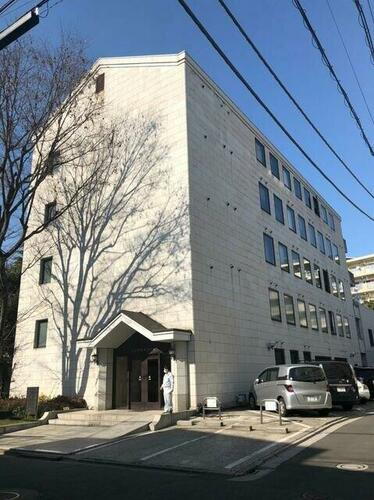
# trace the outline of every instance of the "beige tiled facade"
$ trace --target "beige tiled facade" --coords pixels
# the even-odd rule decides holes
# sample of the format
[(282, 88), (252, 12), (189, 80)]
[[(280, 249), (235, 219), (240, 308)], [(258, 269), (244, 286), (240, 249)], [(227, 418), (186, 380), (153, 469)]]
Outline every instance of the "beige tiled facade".
[[(340, 217), (300, 174), (248, 120), (232, 102), (184, 52), (176, 55), (133, 57), (100, 59), (96, 64), (99, 72), (105, 72), (105, 99), (109, 109), (152, 112), (159, 116), (163, 125), (163, 136), (170, 152), (167, 164), (173, 182), (183, 190), (189, 202), (188, 235), (186, 241), (187, 254), (183, 273), (178, 275), (186, 292), (182, 301), (168, 297), (124, 304), (125, 309), (141, 311), (167, 326), (192, 331), (191, 339), (188, 343), (176, 342), (172, 370), (177, 378), (174, 402), (176, 408), (194, 407), (209, 395), (217, 396), (227, 405), (232, 404), (237, 394), (248, 392), (250, 382), (262, 368), (275, 362), (275, 349), (284, 349), (285, 362), (290, 362), (290, 351), (297, 351), (301, 360), (307, 351), (313, 357), (345, 358), (351, 362), (361, 364), (360, 354), (363, 348), (357, 336)], [(12, 393), (24, 393), (27, 386), (37, 385), (44, 394), (57, 394), (62, 391), (59, 379), (61, 349), (53, 328), (49, 324), (47, 346), (43, 351), (33, 348), (35, 320), (52, 315), (35, 293), (35, 269), (31, 269), (23, 279), (21, 288), (20, 315), (33, 308), (33, 312), (20, 322), (17, 333), (18, 350)], [(290, 273), (280, 269), (278, 241), (287, 246), (290, 260), (292, 250), (319, 267), (335, 277), (344, 289), (345, 299), (317, 287), (313, 275), (313, 284), (306, 282), (304, 268), (302, 279), (295, 277), (290, 262)], [(111, 408), (112, 353), (109, 348), (100, 358), (99, 365), (90, 363), (84, 396), (91, 407)], [(299, 225), (296, 233), (288, 228), (287, 206), (294, 211), (298, 225), (298, 215), (304, 218), (307, 229), (309, 223), (337, 248), (340, 263), (312, 245), (309, 232), (306, 241), (300, 237)], [(351, 337), (343, 326), (335, 335), (321, 331), (321, 320), (318, 312), (318, 329), (312, 330), (309, 304), (333, 312), (336, 323), (339, 315), (349, 322)], [(271, 320), (269, 302), (269, 288), (279, 292), (282, 321)], [(275, 246), (275, 266), (264, 261), (264, 233), (272, 238)], [(284, 293), (293, 297), (296, 318), (295, 325), (287, 324), (285, 316)], [(308, 328), (300, 327), (296, 299), (306, 301)], [(269, 191), (270, 214), (260, 208), (259, 182)], [(304, 188), (317, 198), (321, 217), (306, 205)], [(284, 224), (275, 219), (274, 194), (283, 202)], [(273, 175), (270, 168), (270, 152), (279, 160), (280, 179)], [(255, 138), (264, 146), (266, 165), (257, 160)], [(288, 189), (283, 182), (282, 165), (291, 173), (292, 190)], [(301, 182), (303, 200), (295, 195), (294, 176)], [(330, 224), (323, 221), (323, 206), (330, 215)], [(331, 228), (331, 216), (336, 228)], [(25, 257), (31, 249), (25, 248)]]

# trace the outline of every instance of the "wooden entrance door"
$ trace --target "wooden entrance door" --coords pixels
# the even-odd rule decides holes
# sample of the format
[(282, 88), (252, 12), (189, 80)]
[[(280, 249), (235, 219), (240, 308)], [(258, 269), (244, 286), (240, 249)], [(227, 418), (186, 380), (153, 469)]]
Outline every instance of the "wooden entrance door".
[(134, 359), (131, 360), (130, 387), (130, 409), (157, 409), (161, 407), (160, 394), (160, 354), (156, 355), (152, 355), (144, 360)]

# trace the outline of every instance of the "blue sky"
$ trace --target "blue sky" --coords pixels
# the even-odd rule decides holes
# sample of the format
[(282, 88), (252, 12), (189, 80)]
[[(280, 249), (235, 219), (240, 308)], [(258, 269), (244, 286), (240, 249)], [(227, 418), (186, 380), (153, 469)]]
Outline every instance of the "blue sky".
[[(350, 255), (374, 253), (374, 224), (349, 205), (308, 163), (260, 107), (221, 60), (182, 9), (176, 0), (64, 0), (50, 10), (49, 14), (32, 33), (54, 41), (62, 29), (78, 33), (87, 41), (90, 57), (170, 53), (186, 50), (246, 114), (301, 172), (342, 216), (344, 233)], [(321, 61), (319, 53), (313, 46), (309, 34), (291, 0), (226, 0), (259, 48), (325, 135), (366, 185), (374, 192), (374, 161), (326, 68)], [(340, 187), (367, 212), (374, 215), (374, 202), (367, 193), (354, 181), (322, 143), (281, 91), (226, 16), (216, 0), (189, 0), (189, 4), (219, 42), (254, 88), (316, 161)], [(327, 0), (302, 0), (303, 5), (358, 113), (368, 136), (374, 145), (374, 126), (364, 104), (328, 8)], [(371, 62), (363, 31), (359, 24), (353, 0), (329, 0), (351, 56), (373, 115), (374, 111), (374, 66)], [(374, 27), (367, 6), (367, 0), (361, 0), (373, 35)], [(18, 15), (31, 4), (20, 0), (16, 5), (28, 4), (12, 15)]]

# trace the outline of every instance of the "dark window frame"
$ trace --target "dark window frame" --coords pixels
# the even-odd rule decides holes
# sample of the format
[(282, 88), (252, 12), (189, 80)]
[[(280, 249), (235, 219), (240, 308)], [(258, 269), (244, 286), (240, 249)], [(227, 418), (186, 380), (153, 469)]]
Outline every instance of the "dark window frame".
[(259, 183), (259, 192), (260, 206), (262, 210), (270, 215), (271, 215), (270, 195), (269, 190), (265, 185), (260, 182)]
[(330, 330), (332, 336), (337, 336), (336, 322), (334, 312), (330, 310), (328, 310), (328, 315)]
[(44, 224), (47, 224), (54, 220), (55, 217), (57, 212), (57, 205), (56, 201), (55, 201), (45, 204), (44, 213)]
[(97, 94), (102, 92), (103, 90), (104, 92), (105, 84), (105, 73), (102, 73), (98, 75), (95, 80), (95, 93)]
[(284, 186), (291, 191), (292, 191), (292, 183), (291, 174), (289, 169), (283, 165), (282, 166), (282, 177)]
[[(274, 266), (276, 266), (276, 259), (275, 252), (274, 241), (273, 237), (269, 236), (267, 233), (263, 233), (264, 251), (265, 262), (266, 262)], [(271, 248), (272, 252), (273, 260), (268, 260), (268, 256), (267, 247), (266, 241), (271, 242)]]
[(317, 244), (316, 231), (314, 226), (309, 222), (308, 225), (309, 240), (311, 245), (316, 248), (317, 248)]
[(302, 239), (306, 241), (308, 241), (307, 235), (306, 222), (304, 218), (299, 213), (298, 215), (298, 220), (299, 234)]
[[(280, 296), (279, 291), (269, 287), (268, 289), (269, 293), (270, 316), (272, 321), (282, 322), (282, 313), (281, 309)], [(279, 313), (280, 314), (274, 317), (272, 311), (272, 299), (271, 295), (274, 294), (277, 296), (277, 301)]]
[[(297, 298), (297, 307), (299, 320), (299, 324), (301, 328), (308, 328), (308, 321), (306, 304), (305, 300)], [(303, 321), (302, 322), (301, 311), (299, 305), (303, 305), (304, 309), (304, 312), (303, 310), (305, 317), (304, 316), (305, 321), (305, 325)]]
[(305, 204), (308, 208), (312, 209), (312, 200), (310, 191), (304, 186), (304, 198)]
[[(317, 306), (314, 304), (310, 303), (308, 304), (309, 308), (309, 313), (310, 319), (311, 329), (315, 331), (319, 331), (319, 326), (318, 315)], [(314, 317), (316, 325), (317, 326), (313, 326), (313, 317)], [(312, 313), (312, 308), (314, 312)]]
[(279, 179), (280, 181), (280, 175), (279, 162), (277, 158), (270, 152), (269, 151), (270, 164), (270, 168), (273, 176)]
[(303, 199), (302, 190), (302, 186), (300, 181), (294, 176), (293, 178), (294, 182), (294, 188), (295, 196), (302, 201)]
[[(291, 250), (291, 257), (293, 272), (294, 276), (299, 279), (302, 279), (303, 275), (301, 263), (300, 254), (294, 250)], [(297, 275), (295, 271), (295, 267), (294, 263), (296, 259), (293, 257), (296, 256), (298, 257), (298, 264), (300, 271), (300, 276)]]
[[(284, 299), (285, 313), (286, 323), (290, 325), (296, 326), (296, 316), (294, 302), (293, 296), (288, 294), (284, 293)], [(289, 320), (290, 315), (288, 311), (289, 307), (292, 306), (292, 318), (293, 319)]]
[[(296, 221), (295, 212), (288, 204), (287, 206), (287, 220), (289, 229), (295, 233), (296, 234), (297, 234), (297, 230)], [(292, 221), (292, 226), (291, 224)]]
[[(39, 285), (47, 284), (51, 282), (52, 274), (52, 267), (53, 257), (49, 256), (51, 257), (47, 257), (40, 259), (39, 281)], [(49, 280), (46, 280), (46, 267), (50, 262)]]
[[(282, 243), (278, 241), (278, 250), (279, 260), (280, 266), (282, 271), (290, 273), (290, 263), (289, 258), (288, 247)], [(283, 252), (285, 248), (285, 253), (282, 254), (282, 250)], [(283, 259), (284, 256), (286, 256), (286, 259)], [(287, 267), (282, 267), (285, 266)]]
[[(319, 313), (321, 329), (322, 333), (329, 333), (329, 326), (327, 313), (326, 309), (320, 306), (319, 309)], [(322, 318), (324, 318), (324, 321), (322, 321)]]
[(285, 223), (284, 213), (283, 206), (283, 202), (281, 198), (280, 198), (275, 194), (273, 194), (274, 210), (275, 215), (275, 219), (279, 222), (284, 225)]
[[(255, 146), (256, 160), (262, 164), (265, 168), (267, 167), (266, 162), (266, 154), (265, 145), (260, 141), (256, 138), (255, 139)], [(259, 155), (259, 153), (260, 152), (263, 154)]]
[[(313, 285), (313, 279), (312, 264), (310, 260), (304, 256), (303, 257), (303, 261), (304, 271), (305, 281), (310, 284)], [(308, 268), (309, 266), (309, 270)], [(308, 277), (309, 275), (309, 279)]]
[[(35, 325), (34, 344), (34, 348), (45, 348), (47, 343), (48, 323), (48, 319), (42, 319), (40, 320), (36, 320)], [(45, 334), (44, 345), (41, 344), (41, 339), (40, 341), (41, 335), (41, 325), (42, 325), (45, 324), (46, 326), (46, 330)]]

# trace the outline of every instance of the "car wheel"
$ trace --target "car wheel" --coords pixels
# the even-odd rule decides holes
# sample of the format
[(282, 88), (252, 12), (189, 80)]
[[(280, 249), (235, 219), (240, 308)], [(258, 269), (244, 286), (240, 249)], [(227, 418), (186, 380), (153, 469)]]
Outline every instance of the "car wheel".
[(329, 414), (330, 410), (328, 409), (323, 409), (318, 411), (319, 416), (323, 417), (327, 417)]
[(256, 410), (256, 402), (255, 398), (253, 394), (249, 394), (248, 398), (249, 408), (252, 410)]
[(289, 413), (286, 406), (285, 401), (284, 402), (283, 398), (279, 398), (278, 402), (279, 400), (280, 412), (282, 417), (286, 417)]
[(342, 407), (344, 410), (351, 410), (353, 408), (353, 404), (343, 404)]
[(366, 404), (367, 402), (368, 401), (364, 398), (363, 397), (360, 401), (361, 404)]

